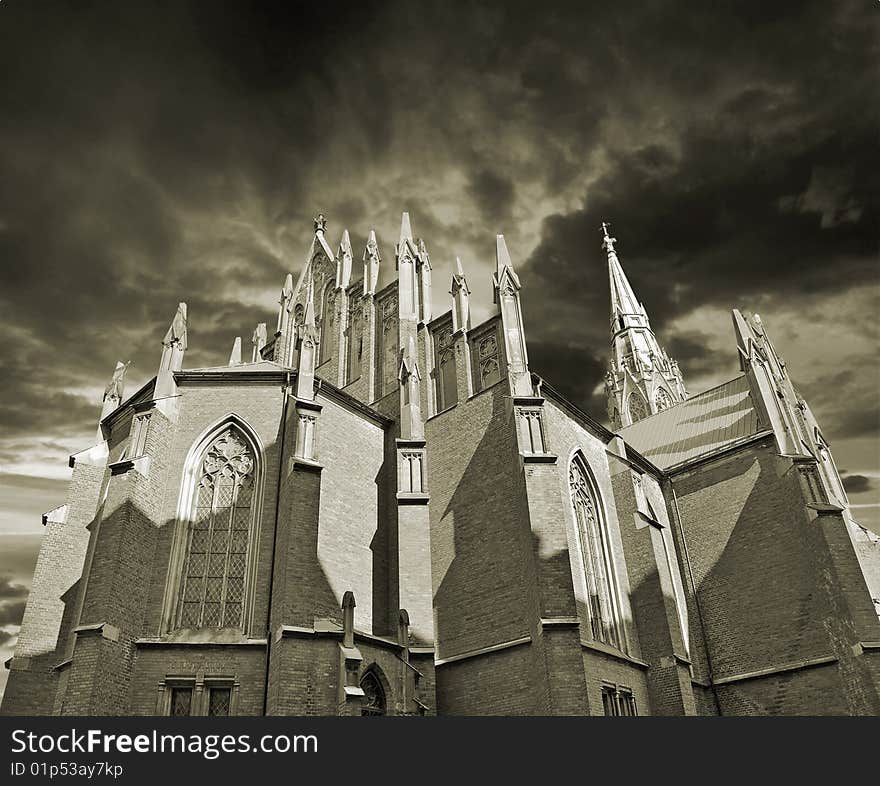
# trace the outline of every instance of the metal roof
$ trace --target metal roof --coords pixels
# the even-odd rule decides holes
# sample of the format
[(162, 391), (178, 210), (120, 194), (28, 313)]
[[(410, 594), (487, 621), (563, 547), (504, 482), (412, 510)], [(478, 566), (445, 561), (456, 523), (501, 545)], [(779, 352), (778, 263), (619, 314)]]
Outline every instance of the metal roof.
[(666, 469), (714, 452), (757, 434), (760, 430), (758, 416), (750, 395), (749, 384), (744, 374), (620, 430), (620, 436), (661, 469)]

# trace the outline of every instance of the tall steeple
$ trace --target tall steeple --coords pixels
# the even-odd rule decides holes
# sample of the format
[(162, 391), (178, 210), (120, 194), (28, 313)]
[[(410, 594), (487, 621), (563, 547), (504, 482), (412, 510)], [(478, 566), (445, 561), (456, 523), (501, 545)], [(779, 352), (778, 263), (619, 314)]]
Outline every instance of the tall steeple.
[(615, 247), (617, 240), (610, 233), (610, 224), (602, 222), (603, 246), (607, 254), (610, 284), (612, 352), (605, 385), (609, 415), (613, 428), (624, 427), (685, 400), (688, 394), (677, 362), (671, 359), (656, 339), (643, 304), (637, 299), (620, 263)]

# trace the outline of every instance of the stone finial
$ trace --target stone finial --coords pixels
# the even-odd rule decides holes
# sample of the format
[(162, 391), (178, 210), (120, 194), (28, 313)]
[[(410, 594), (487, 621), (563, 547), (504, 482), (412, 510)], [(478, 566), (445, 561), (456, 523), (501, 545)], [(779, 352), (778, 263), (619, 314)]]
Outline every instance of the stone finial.
[(456, 269), (453, 273), (450, 293), (453, 298), (453, 331), (469, 330), (470, 326), (469, 299), (470, 292), (460, 258), (456, 256)]
[(102, 402), (102, 409), (98, 424), (96, 437), (98, 442), (102, 442), (104, 438), (102, 426), (103, 420), (115, 410), (116, 410), (123, 399), (124, 391), (124, 377), (129, 364), (128, 362), (117, 361), (116, 366), (111, 379), (104, 391)]
[(130, 362), (117, 361), (117, 363), (111, 379), (104, 391), (102, 400), (115, 399), (117, 403), (123, 399), (124, 395), (124, 377)]
[(267, 342), (267, 326), (265, 322), (257, 324), (252, 337), (253, 349), (252, 362), (257, 362), (261, 360), (262, 354), (262, 350), (265, 346)]
[(241, 349), (242, 347), (241, 336), (235, 338), (230, 355), (228, 365), (230, 366), (242, 364), (242, 356)]
[(349, 590), (344, 593), (341, 606), (343, 613), (343, 646), (350, 648), (354, 647), (354, 612), (356, 605), (354, 593)]
[(371, 229), (367, 241), (363, 256), (363, 295), (370, 295), (375, 294), (378, 282), (379, 268), (381, 261), (381, 257), (378, 246), (375, 231)]
[(319, 232), (324, 233), (326, 230), (327, 221), (323, 213), (318, 213), (313, 220), (315, 233)]
[(160, 363), (160, 370), (179, 371), (182, 367), (183, 355), (187, 347), (187, 306), (185, 302), (180, 302), (174, 317), (163, 340), (163, 351)]
[(187, 347), (187, 306), (185, 302), (180, 302), (174, 317), (163, 340), (163, 345), (169, 346), (177, 342), (184, 351)]
[(314, 282), (309, 280), (304, 318), (303, 323), (298, 329), (299, 357), (297, 376), (296, 397), (301, 400), (314, 400), (314, 384), (319, 338), (316, 322), (314, 303)]
[(337, 258), (336, 285), (341, 288), (346, 289), (349, 285), (351, 277), (353, 254), (351, 245), (349, 232), (345, 228), (340, 243)]

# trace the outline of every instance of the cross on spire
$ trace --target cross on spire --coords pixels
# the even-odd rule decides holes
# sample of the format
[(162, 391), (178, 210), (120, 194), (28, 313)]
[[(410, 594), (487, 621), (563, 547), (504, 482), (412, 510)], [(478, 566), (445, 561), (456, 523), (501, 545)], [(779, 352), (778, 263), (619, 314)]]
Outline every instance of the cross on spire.
[(618, 240), (610, 235), (610, 222), (603, 221), (601, 225), (604, 236), (602, 246), (606, 249), (608, 253), (615, 253), (614, 244)]

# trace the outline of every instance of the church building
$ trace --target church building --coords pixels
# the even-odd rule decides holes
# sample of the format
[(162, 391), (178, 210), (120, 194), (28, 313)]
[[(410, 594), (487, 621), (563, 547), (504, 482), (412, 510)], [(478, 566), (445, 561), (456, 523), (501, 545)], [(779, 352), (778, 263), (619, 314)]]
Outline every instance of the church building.
[(606, 381), (610, 430), (531, 370), (520, 298), (527, 298), (502, 235), (496, 236), (495, 310), (482, 324), (471, 324), (471, 295), (463, 265), (457, 260), (444, 304), (432, 292), (432, 261), (404, 212), (396, 246), (381, 250), (374, 231), (358, 256), (347, 231), (331, 246), (324, 217), (317, 216), (306, 265), (283, 283), (276, 322), (256, 324), (250, 350), (236, 339), (227, 365), (200, 369), (187, 365), (187, 306), (181, 302), (164, 338), (155, 377), (127, 398), (122, 391), (127, 364), (120, 362), (106, 391), (95, 441), (72, 456), (68, 499), (44, 515), (44, 537), (1, 709), (9, 715), (880, 715), (880, 539), (854, 521), (826, 439), (758, 316), (733, 311), (733, 336), (742, 372), (711, 390), (689, 395), (681, 370), (662, 348), (624, 272), (609, 226), (602, 225), (611, 287), (611, 359)]

